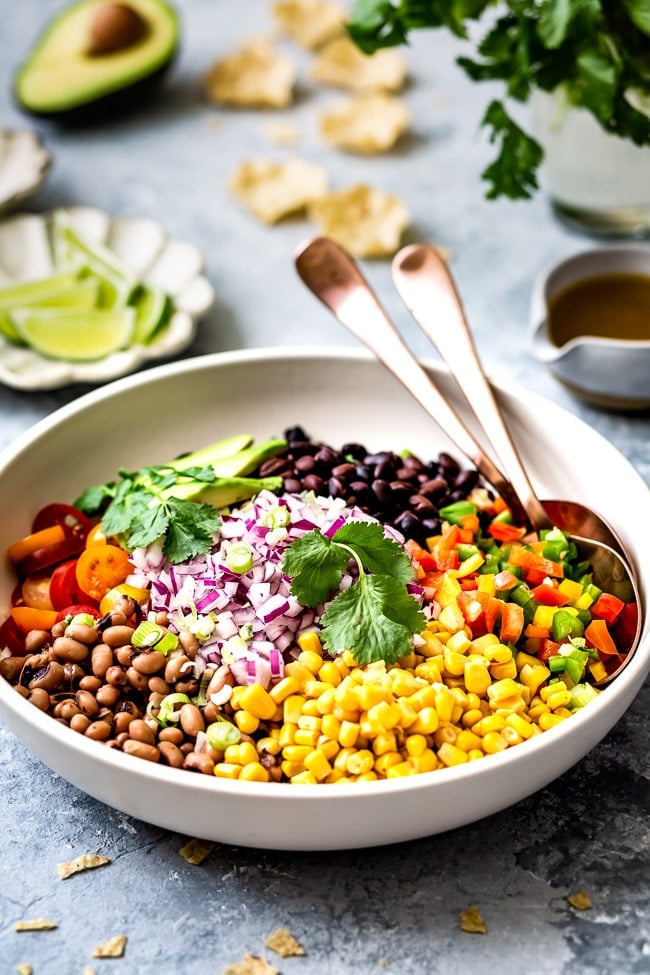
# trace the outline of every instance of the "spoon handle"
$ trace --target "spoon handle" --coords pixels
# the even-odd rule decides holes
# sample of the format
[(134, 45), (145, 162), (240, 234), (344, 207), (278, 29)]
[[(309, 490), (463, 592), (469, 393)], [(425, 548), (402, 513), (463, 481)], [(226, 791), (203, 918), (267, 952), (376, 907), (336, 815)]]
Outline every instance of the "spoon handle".
[(483, 371), (455, 284), (444, 261), (432, 246), (415, 243), (404, 248), (395, 256), (392, 265), (393, 281), (401, 297), (418, 323), (446, 363), (497, 453), (528, 516), (528, 521), (537, 532), (552, 526), (549, 516), (538, 499), (527, 475), (495, 399), (493, 391)]
[(443, 430), (508, 504), (516, 521), (528, 525), (529, 521), (526, 512), (512, 486), (492, 461), (467, 427), (449, 405), (387, 317), (376, 297), (355, 263), (344, 250), (328, 238), (315, 238), (299, 248), (295, 260), (298, 273), (307, 286), (360, 341), (366, 345), (411, 394), (425, 411)]

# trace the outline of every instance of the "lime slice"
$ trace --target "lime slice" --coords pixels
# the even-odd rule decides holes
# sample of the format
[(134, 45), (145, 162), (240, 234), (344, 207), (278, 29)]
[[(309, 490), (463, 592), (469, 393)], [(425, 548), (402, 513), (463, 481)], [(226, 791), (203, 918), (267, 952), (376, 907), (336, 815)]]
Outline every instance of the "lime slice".
[(0, 308), (9, 308), (27, 304), (32, 304), (53, 293), (73, 287), (78, 279), (77, 273), (62, 273), (47, 278), (25, 281), (0, 289)]
[(131, 303), (135, 310), (135, 324), (132, 339), (132, 344), (147, 344), (158, 330), (168, 321), (172, 308), (171, 298), (162, 290), (154, 287), (143, 285), (137, 291)]
[(63, 211), (56, 211), (53, 215), (51, 226), (51, 239), (55, 264), (59, 268), (65, 270), (76, 270), (85, 275), (91, 274), (96, 276), (104, 283), (104, 293), (101, 298), (102, 304), (108, 306), (119, 303), (126, 303), (132, 296), (137, 286), (137, 280), (118, 259), (112, 251), (99, 242), (91, 241), (79, 234)]
[[(22, 287), (19, 294), (17, 289), (9, 289), (16, 293), (16, 299), (5, 308), (0, 297), (0, 333), (4, 334), (10, 341), (22, 344), (23, 340), (12, 323), (12, 312), (22, 308), (67, 308), (90, 309), (97, 305), (100, 287), (99, 282), (95, 279), (80, 281), (72, 278), (70, 284), (54, 288), (50, 291), (40, 287), (33, 288), (30, 292), (28, 285)], [(56, 282), (57, 278), (53, 278), (49, 281)]]
[(90, 361), (100, 359), (128, 346), (131, 340), (135, 319), (135, 311), (131, 308), (74, 310), (54, 309), (18, 309), (12, 315), (12, 324), (22, 340), (36, 351), (49, 358), (76, 361)]

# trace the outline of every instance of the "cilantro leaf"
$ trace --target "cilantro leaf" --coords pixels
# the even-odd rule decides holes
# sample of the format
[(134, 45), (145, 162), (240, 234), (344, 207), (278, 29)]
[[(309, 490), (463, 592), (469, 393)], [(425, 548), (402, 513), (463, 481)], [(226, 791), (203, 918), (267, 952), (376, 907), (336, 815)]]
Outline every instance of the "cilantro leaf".
[(169, 522), (163, 547), (163, 551), (171, 563), (179, 563), (206, 551), (211, 547), (214, 533), (218, 530), (220, 523), (219, 514), (212, 505), (173, 498), (169, 498), (165, 505), (169, 516)]
[(490, 142), (500, 141), (500, 148), (498, 156), (482, 173), (482, 178), (492, 184), (486, 195), (488, 199), (493, 199), (500, 195), (504, 195), (512, 199), (529, 199), (538, 185), (535, 172), (543, 157), (543, 151), (540, 145), (517, 126), (509, 116), (500, 102), (494, 100), (488, 107), (481, 124), (492, 129)]
[[(139, 547), (147, 547), (165, 534), (170, 522), (170, 516), (166, 506), (158, 506), (151, 508), (146, 508), (139, 518), (127, 526), (131, 529), (129, 533), (128, 546), (131, 551)], [(103, 526), (106, 531), (106, 519), (104, 519)], [(132, 524), (136, 524), (134, 528), (130, 528)]]
[(282, 565), (283, 572), (292, 579), (291, 591), (303, 606), (314, 607), (326, 601), (331, 592), (338, 587), (349, 562), (349, 553), (321, 533), (317, 528), (294, 540), (285, 552)]
[(413, 577), (413, 568), (409, 557), (397, 542), (386, 537), (383, 527), (379, 524), (351, 521), (342, 526), (333, 536), (334, 543), (350, 545), (367, 572), (386, 575), (405, 582), (411, 581)]
[(347, 648), (353, 654), (358, 663), (364, 664), (383, 659), (389, 664), (412, 651), (412, 635), (425, 627), (425, 618), (414, 597), (410, 596), (399, 581), (385, 576), (371, 576), (363, 575), (353, 586), (337, 595), (323, 615), (321, 637), (324, 645), (330, 652), (336, 654)]
[(114, 482), (105, 483), (107, 484), (91, 486), (85, 489), (82, 493), (73, 503), (75, 507), (84, 513), (91, 516), (100, 512), (108, 501), (112, 500), (115, 494), (116, 486)]

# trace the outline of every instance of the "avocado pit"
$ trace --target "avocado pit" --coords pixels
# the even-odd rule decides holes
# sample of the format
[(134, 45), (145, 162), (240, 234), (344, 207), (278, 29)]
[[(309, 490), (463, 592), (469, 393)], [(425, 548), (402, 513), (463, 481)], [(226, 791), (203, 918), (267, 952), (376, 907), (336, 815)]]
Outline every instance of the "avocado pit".
[(123, 50), (136, 44), (144, 38), (148, 31), (148, 24), (138, 11), (128, 4), (119, 2), (107, 2), (98, 7), (91, 23), (89, 44), (87, 50), (87, 54), (92, 57), (97, 57)]

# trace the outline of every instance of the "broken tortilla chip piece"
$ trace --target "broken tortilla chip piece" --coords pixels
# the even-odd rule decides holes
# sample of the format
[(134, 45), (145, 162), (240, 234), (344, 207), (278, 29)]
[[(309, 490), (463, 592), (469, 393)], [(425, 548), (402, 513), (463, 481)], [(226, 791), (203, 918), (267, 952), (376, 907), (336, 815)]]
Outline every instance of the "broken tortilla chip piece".
[(282, 108), (291, 104), (296, 73), (294, 64), (288, 57), (278, 54), (267, 39), (249, 39), (238, 51), (216, 62), (204, 77), (204, 89), (209, 100), (216, 104), (240, 107), (262, 107)]
[(229, 185), (232, 192), (260, 221), (272, 225), (285, 217), (303, 210), (313, 201), (320, 197), (328, 190), (328, 174), (320, 166), (298, 159), (294, 159), (284, 162), (261, 160), (245, 162), (238, 168)]
[(593, 907), (590, 895), (584, 890), (579, 890), (568, 895), (567, 898), (568, 903), (577, 910), (588, 910)]
[(312, 80), (322, 84), (357, 91), (400, 91), (405, 83), (407, 74), (406, 61), (397, 52), (383, 49), (369, 55), (363, 54), (350, 38), (343, 36), (331, 41), (324, 46), (314, 59), (311, 72)]
[(104, 865), (111, 864), (109, 858), (96, 854), (87, 853), (82, 855), (71, 861), (59, 863), (57, 867), (60, 879), (66, 879), (76, 873), (96, 868)]
[(487, 933), (487, 927), (483, 918), (477, 907), (473, 906), (461, 912), (459, 917), (461, 930), (467, 933), (474, 933), (483, 934)]
[(27, 920), (19, 920), (14, 923), (14, 930), (17, 932), (23, 932), (53, 930), (58, 927), (57, 923), (45, 918), (37, 918), (39, 919)]
[(232, 964), (222, 971), (222, 975), (280, 975), (280, 971), (263, 958), (247, 953), (241, 962)]
[(342, 6), (332, 0), (277, 0), (272, 6), (272, 12), (284, 34), (291, 38), (304, 48), (311, 50), (318, 48), (334, 37), (341, 34), (346, 18), (346, 13)]
[(193, 865), (200, 865), (210, 854), (215, 845), (213, 842), (192, 838), (179, 850), (179, 854), (189, 863)]
[(126, 935), (119, 935), (112, 938), (102, 945), (97, 946), (93, 952), (93, 957), (102, 958), (118, 958), (123, 956), (127, 940)]
[(333, 239), (356, 257), (380, 257), (392, 255), (399, 247), (402, 235), (409, 223), (409, 215), (405, 205), (401, 199), (363, 184), (359, 184), (346, 190), (331, 193), (312, 203), (309, 208), (309, 217), (319, 224), (322, 234)]
[(270, 934), (265, 941), (265, 945), (282, 957), (304, 956), (306, 953), (304, 948), (300, 942), (285, 928), (278, 928)]
[(409, 112), (404, 102), (399, 98), (384, 93), (376, 92), (356, 96), (323, 113), (320, 118), (320, 131), (324, 139), (342, 150), (364, 154), (377, 154), (389, 151), (407, 129), (410, 123)]

